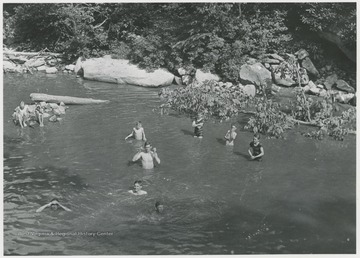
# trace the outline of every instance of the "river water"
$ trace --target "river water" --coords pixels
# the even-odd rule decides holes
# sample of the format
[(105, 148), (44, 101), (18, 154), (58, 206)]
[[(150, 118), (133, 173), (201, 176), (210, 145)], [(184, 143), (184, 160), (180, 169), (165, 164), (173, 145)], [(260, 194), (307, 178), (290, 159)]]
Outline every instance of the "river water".
[[(263, 162), (247, 160), (247, 149), (253, 134), (240, 129), (234, 147), (224, 146), (222, 138), (230, 126), (230, 122), (221, 124), (208, 122), (204, 128), (205, 137), (201, 140), (192, 138), (191, 120), (175, 114), (161, 116), (155, 109), (159, 104), (158, 90), (125, 85), (119, 85), (81, 80), (69, 75), (21, 74), (5, 74), (4, 82), (4, 253), (22, 255), (74, 255), (219, 254), (301, 254), (356, 253), (356, 147), (354, 135), (341, 142), (331, 140), (317, 141), (300, 136), (301, 129), (290, 132), (285, 139), (260, 139), (266, 152)], [(45, 121), (45, 127), (25, 128), (21, 130), (13, 125), (11, 118), (12, 111), (22, 99), (29, 102), (29, 95), (33, 92), (111, 100), (109, 104), (70, 106), (61, 122), (53, 123)], [(129, 162), (141, 143), (124, 140), (138, 120), (142, 121), (148, 139), (157, 149), (162, 164), (147, 172), (138, 164)], [(34, 211), (55, 197), (73, 212), (45, 210), (39, 214)], [(143, 189), (149, 193), (145, 196), (133, 196), (127, 193), (137, 179), (143, 180)], [(162, 201), (166, 210), (160, 215), (154, 213), (155, 201)], [(246, 116), (234, 120), (241, 128), (246, 120)]]

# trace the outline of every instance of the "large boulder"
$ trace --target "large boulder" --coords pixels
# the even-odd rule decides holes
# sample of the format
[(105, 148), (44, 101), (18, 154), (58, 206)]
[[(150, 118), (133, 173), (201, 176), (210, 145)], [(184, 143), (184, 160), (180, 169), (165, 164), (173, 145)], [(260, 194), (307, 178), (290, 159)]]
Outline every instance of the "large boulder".
[(197, 69), (195, 75), (195, 80), (200, 83), (205, 81), (208, 80), (212, 80), (219, 81), (220, 79), (218, 75), (210, 73), (211, 72), (206, 72), (206, 73), (202, 71), (199, 69)]
[(130, 64), (128, 60), (119, 59), (99, 58), (94, 58), (86, 60), (82, 63), (82, 67), (84, 74), (84, 78), (91, 80), (106, 82), (122, 84), (128, 84), (141, 86), (148, 87), (155, 87), (171, 85), (174, 79), (174, 75), (167, 71), (162, 69), (158, 69), (153, 72), (148, 72), (145, 70), (138, 68), (136, 65)]
[(333, 74), (327, 77), (326, 78), (324, 84), (327, 90), (330, 90), (335, 83), (337, 82), (338, 78), (339, 77), (335, 74)]
[(268, 79), (272, 80), (271, 74), (269, 70), (268, 70), (260, 63), (255, 63), (251, 65), (245, 64), (241, 66), (239, 74), (240, 74), (240, 79), (243, 84), (253, 84), (259, 87), (262, 83), (263, 83)]
[(335, 84), (335, 87), (340, 90), (344, 91), (348, 93), (355, 93), (355, 89), (348, 84), (348, 83), (343, 80), (337, 80)]
[(318, 71), (314, 65), (309, 57), (305, 57), (302, 61), (301, 59), (301, 66), (307, 70), (308, 74), (309, 74), (316, 78), (319, 76), (319, 72)]

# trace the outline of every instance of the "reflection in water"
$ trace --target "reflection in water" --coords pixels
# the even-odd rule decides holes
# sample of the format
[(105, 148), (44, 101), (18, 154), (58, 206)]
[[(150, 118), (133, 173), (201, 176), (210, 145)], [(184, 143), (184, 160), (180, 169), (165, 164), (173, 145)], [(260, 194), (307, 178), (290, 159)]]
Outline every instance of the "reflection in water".
[[(178, 115), (162, 116), (152, 110), (159, 105), (156, 89), (152, 89), (87, 81), (60, 75), (49, 77), (37, 74), (33, 76), (21, 75), (6, 75), (4, 86), (4, 121), (4, 128), (4, 254), (58, 255), (111, 254), (130, 255), (201, 254), (314, 253), (355, 253), (356, 239), (355, 224), (355, 146), (353, 137), (340, 143), (332, 141), (314, 141), (295, 134), (290, 134), (287, 140), (262, 140), (265, 150), (265, 156), (262, 162), (248, 161), (247, 149), (252, 138), (252, 133), (239, 131), (233, 148), (226, 147), (221, 139), (229, 125), (206, 123), (204, 139), (194, 139), (190, 120)], [(14, 127), (10, 120), (14, 104), (27, 99), (31, 92), (46, 92), (50, 94), (77, 96), (111, 100), (108, 105), (70, 106), (61, 124), (44, 121), (46, 126), (21, 129)], [(157, 149), (162, 163), (151, 170), (142, 169), (141, 164), (130, 161), (144, 142), (124, 140), (137, 120), (142, 121), (148, 139)], [(73, 212), (53, 212), (48, 210), (39, 214), (34, 211), (55, 197), (62, 203)], [(132, 187), (135, 180), (143, 180), (143, 189), (149, 193), (143, 196), (134, 196), (126, 192)], [(157, 200), (164, 204), (164, 213), (158, 214), (153, 210)], [(62, 233), (49, 237), (41, 233)]]

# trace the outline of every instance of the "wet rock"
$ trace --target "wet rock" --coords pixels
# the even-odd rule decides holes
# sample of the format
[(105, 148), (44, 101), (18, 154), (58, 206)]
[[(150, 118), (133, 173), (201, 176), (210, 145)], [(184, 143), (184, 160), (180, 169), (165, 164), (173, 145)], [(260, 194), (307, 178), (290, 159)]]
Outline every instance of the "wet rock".
[(241, 82), (245, 84), (253, 84), (259, 87), (262, 83), (266, 81), (266, 79), (272, 79), (270, 71), (265, 68), (261, 63), (256, 63), (251, 65), (247, 64), (242, 65), (239, 73)]
[(309, 57), (305, 57), (301, 62), (301, 67), (305, 68), (307, 70), (308, 74), (309, 74), (316, 78), (320, 75), (319, 74), (318, 70), (317, 70), (312, 62)]
[(135, 85), (147, 87), (155, 87), (166, 86), (171, 85), (174, 79), (174, 75), (166, 70), (162, 69), (158, 69), (152, 72), (148, 72), (129, 62), (129, 60), (119, 59), (93, 58), (92, 59), (88, 59), (82, 63), (82, 66), (84, 74), (84, 78), (86, 79), (105, 82)]
[(218, 75), (210, 73), (211, 72), (204, 72), (199, 69), (197, 69), (195, 75), (195, 80), (200, 83), (205, 81), (208, 80), (212, 80), (219, 81), (220, 79)]
[(344, 91), (348, 93), (355, 93), (355, 89), (348, 84), (348, 83), (343, 80), (339, 79), (341, 80), (337, 80), (335, 84), (335, 87), (340, 90)]
[(338, 79), (337, 75), (336, 74), (332, 74), (334, 75), (331, 75), (327, 77), (326, 78), (324, 84), (325, 88), (328, 90), (330, 90), (334, 84), (335, 84)]
[(56, 71), (58, 71), (56, 67), (51, 67), (49, 68), (48, 68), (44, 71), (48, 74), (54, 74), (58, 72)]

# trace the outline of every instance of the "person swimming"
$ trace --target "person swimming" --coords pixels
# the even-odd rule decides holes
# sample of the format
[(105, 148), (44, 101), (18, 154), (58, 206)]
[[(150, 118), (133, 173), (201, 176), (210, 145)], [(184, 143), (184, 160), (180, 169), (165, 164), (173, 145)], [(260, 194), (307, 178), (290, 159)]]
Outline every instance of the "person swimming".
[(66, 211), (70, 211), (72, 210), (60, 204), (56, 198), (55, 198), (51, 200), (48, 204), (44, 205), (35, 211), (38, 213), (38, 212), (42, 212), (44, 209), (49, 208), (54, 211), (59, 210), (57, 209), (61, 208)]
[(141, 149), (139, 149), (138, 153), (135, 154), (132, 160), (134, 162), (135, 162), (140, 159), (141, 159), (142, 165), (144, 169), (150, 169), (154, 168), (154, 160), (159, 164), (160, 164), (160, 160), (156, 151), (156, 148), (152, 148), (151, 144), (149, 142), (145, 142), (144, 147), (145, 150)]
[(163, 213), (164, 209), (164, 208), (163, 204), (159, 201), (158, 200), (155, 204), (155, 209), (156, 213)]
[(136, 123), (136, 127), (133, 128), (133, 131), (124, 139), (126, 140), (131, 137), (137, 140), (141, 140), (146, 141), (146, 137), (145, 135), (144, 128), (142, 126), (141, 120)]
[(134, 195), (145, 195), (148, 193), (145, 191), (140, 189), (142, 189), (142, 181), (140, 180), (136, 180), (134, 183), (134, 189), (127, 191), (130, 193)]

